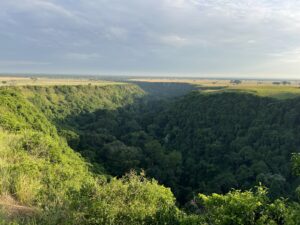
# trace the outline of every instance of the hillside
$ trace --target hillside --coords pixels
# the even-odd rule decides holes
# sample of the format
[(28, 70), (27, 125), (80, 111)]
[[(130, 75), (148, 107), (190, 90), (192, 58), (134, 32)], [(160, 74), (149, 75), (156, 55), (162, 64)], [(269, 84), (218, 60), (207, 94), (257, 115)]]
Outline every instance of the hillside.
[[(208, 95), (200, 91), (194, 91), (185, 96), (150, 98), (146, 92), (136, 85), (115, 83), (107, 85), (41, 86), (1, 87), (0, 92), (0, 212), (0, 222), (20, 224), (225, 224), (283, 224), (296, 224), (299, 207), (295, 190), (300, 183), (296, 176), (300, 164), (298, 156), (294, 155), (291, 163), (292, 153), (299, 153), (299, 122), (300, 102), (299, 98), (284, 100), (266, 98), (244, 93), (212, 93)], [(253, 214), (244, 217), (243, 213), (239, 214), (240, 208)], [(280, 198), (289, 197), (289, 202)], [(269, 188), (268, 192), (261, 184)]]
[(1, 176), (0, 189), (1, 196), (9, 196), (21, 204), (34, 207), (50, 207), (61, 204), (66, 195), (67, 191), (71, 188), (75, 190), (79, 190), (84, 182), (88, 182), (93, 179), (87, 165), (81, 157), (68, 147), (67, 143), (58, 136), (55, 126), (51, 124), (41, 112), (24, 97), (20, 91), (9, 89), (1, 89), (0, 100), (1, 117), (0, 144), (0, 153), (1, 163), (0, 172)]
[(76, 138), (70, 140), (69, 144), (92, 162), (97, 167), (104, 169), (110, 174), (120, 176), (133, 168), (137, 170), (144, 169), (149, 176), (157, 179), (167, 186), (171, 187), (180, 202), (184, 203), (197, 193), (225, 193), (234, 188), (246, 190), (261, 183), (270, 188), (269, 193), (273, 198), (282, 196), (295, 198), (294, 191), (300, 181), (292, 173), (290, 162), (292, 153), (300, 152), (298, 119), (300, 110), (300, 103), (299, 98), (282, 101), (270, 98), (263, 98), (243, 93), (219, 93), (207, 95), (200, 92), (195, 92), (173, 101), (163, 100), (153, 102), (143, 101), (114, 110), (108, 109), (98, 110), (92, 113), (85, 113), (70, 118), (67, 124), (76, 134)]
[[(19, 224), (91, 224), (98, 220), (97, 224), (114, 224), (119, 223), (123, 213), (134, 223), (138, 223), (150, 215), (154, 215), (159, 211), (163, 213), (170, 209), (176, 211), (173, 194), (167, 189), (160, 186), (154, 181), (149, 181), (133, 173), (122, 180), (112, 180), (108, 184), (105, 177), (91, 174), (89, 166), (81, 156), (74, 152), (58, 134), (54, 125), (60, 119), (70, 114), (74, 115), (84, 108), (77, 109), (78, 105), (72, 106), (63, 103), (72, 101), (79, 104), (90, 104), (84, 111), (93, 111), (98, 99), (98, 107), (107, 106), (112, 109), (133, 100), (135, 96), (142, 93), (137, 87), (127, 86), (122, 86), (103, 87), (99, 89), (86, 86), (82, 87), (61, 87), (49, 87), (41, 88), (37, 87), (5, 88), (1, 89), (0, 102), (1, 113), (0, 118), (1, 123), (0, 138), (0, 175), (1, 179), (0, 186), (0, 207), (2, 211), (0, 218), (0, 222), (5, 224), (12, 220)], [(33, 104), (29, 101), (36, 102), (36, 96), (43, 96), (38, 100), (45, 101), (45, 107), (51, 101), (51, 106), (55, 106), (52, 100), (59, 104), (44, 113), (39, 109), (38, 104)], [(132, 190), (144, 190), (146, 196), (137, 196), (133, 199), (124, 199)], [(122, 205), (124, 201), (132, 201), (133, 206), (127, 209), (123, 209)], [(57, 118), (57, 114), (61, 110), (67, 110)], [(78, 207), (85, 207), (87, 211), (77, 210)], [(136, 204), (140, 205), (138, 209), (132, 208)], [(163, 209), (157, 204), (163, 202)], [(44, 90), (48, 95), (41, 95)], [(118, 193), (111, 190), (118, 189)], [(147, 200), (151, 195), (151, 202)], [(111, 199), (115, 199), (113, 206)], [(69, 101), (64, 97), (70, 97)], [(118, 200), (120, 205), (115, 204)], [(94, 100), (90, 101), (93, 95)], [(133, 184), (134, 189), (130, 190)], [(122, 190), (123, 194), (118, 194)]]

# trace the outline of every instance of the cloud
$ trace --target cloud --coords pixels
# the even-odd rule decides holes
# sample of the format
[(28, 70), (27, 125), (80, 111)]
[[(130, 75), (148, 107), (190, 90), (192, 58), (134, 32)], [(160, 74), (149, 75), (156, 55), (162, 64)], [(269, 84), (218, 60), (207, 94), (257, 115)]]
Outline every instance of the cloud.
[(68, 60), (83, 61), (88, 60), (97, 59), (101, 57), (101, 55), (97, 53), (81, 53), (71, 52), (73, 53), (69, 53), (65, 54), (64, 58)]
[(160, 37), (160, 41), (164, 44), (169, 45), (176, 47), (180, 47), (188, 44), (189, 42), (186, 38), (176, 35), (165, 35)]
[[(15, 61), (21, 58), (28, 62), (43, 61), (52, 63), (44, 66), (45, 71), (50, 69), (59, 72), (63, 69), (86, 71), (119, 71), (120, 73), (145, 71), (145, 73), (216, 74), (250, 74), (254, 73), (275, 74), (279, 68), (294, 76), (300, 72), (299, 56), (300, 42), (300, 2), (296, 0), (234, 0), (230, 1), (218, 0), (137, 0), (111, 0), (10, 0), (0, 2), (0, 58)], [(32, 63), (32, 69), (43, 69), (43, 64), (39, 65)], [(286, 67), (291, 63), (295, 64), (292, 71)], [(11, 64), (12, 71), (17, 67)]]
[(126, 40), (128, 37), (128, 33), (127, 29), (126, 29), (122, 27), (118, 27), (114, 26), (115, 27), (110, 27), (108, 28), (106, 34), (104, 35), (108, 38), (106, 39), (112, 40), (110, 39)]
[(42, 13), (49, 12), (47, 13), (52, 13), (56, 15), (59, 15), (67, 17), (74, 17), (73, 13), (60, 5), (48, 0), (12, 0), (8, 1), (5, 1), (1, 3), (0, 4), (3, 8), (4, 7), (9, 10), (20, 12), (27, 12)]
[(291, 50), (279, 52), (277, 53), (272, 53), (268, 55), (272, 57), (277, 61), (283, 63), (295, 63), (299, 64), (300, 62), (300, 47)]
[(3, 66), (24, 66), (41, 65), (48, 65), (52, 63), (47, 62), (30, 61), (26, 60), (0, 60), (0, 65)]

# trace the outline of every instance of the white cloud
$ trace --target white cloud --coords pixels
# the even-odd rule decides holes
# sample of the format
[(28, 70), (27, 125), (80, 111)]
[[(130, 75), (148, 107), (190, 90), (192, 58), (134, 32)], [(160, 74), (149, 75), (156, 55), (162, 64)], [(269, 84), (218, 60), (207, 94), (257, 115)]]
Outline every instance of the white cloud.
[(299, 55), (300, 43), (300, 2), (296, 0), (146, 0), (88, 0), (9, 0), (0, 2), (0, 58), (13, 57), (17, 59), (19, 55), (33, 59), (54, 62), (52, 67), (62, 68), (68, 64), (71, 68), (90, 69), (94, 71), (102, 69), (124, 72), (131, 71), (196, 73), (221, 73), (228, 74), (249, 73), (263, 68), (262, 72), (276, 73), (274, 65), (276, 64), (276, 70), (280, 67), (289, 72), (288, 65), (294, 63), (293, 74), (300, 71)]
[(3, 1), (0, 5), (0, 6), (4, 7), (9, 10), (16, 11), (30, 11), (36, 13), (43, 13), (45, 12), (52, 13), (68, 17), (72, 17), (74, 16), (72, 12), (66, 9), (60, 5), (48, 0), (10, 0), (8, 1)]
[(65, 54), (64, 58), (68, 60), (83, 61), (81, 60), (85, 61), (88, 60), (97, 59), (101, 57), (101, 55), (97, 53), (82, 53), (73, 52)]
[(31, 4), (35, 7), (37, 7), (43, 10), (44, 10), (58, 14), (68, 17), (74, 17), (74, 15), (71, 11), (67, 10), (63, 7), (59, 5), (55, 4), (52, 2), (45, 0), (29, 0), (29, 4)]
[(269, 56), (273, 57), (276, 61), (283, 63), (300, 63), (300, 47), (296, 48), (291, 50), (285, 51), (274, 53), (269, 54)]
[(106, 33), (105, 35), (109, 40), (113, 39), (126, 40), (128, 36), (128, 31), (124, 28), (120, 27), (116, 27), (116, 26), (114, 27), (110, 27), (108, 28)]
[(31, 61), (27, 60), (0, 60), (0, 65), (3, 66), (24, 66), (41, 65), (49, 65), (52, 63), (46, 62)]
[(186, 45), (190, 43), (189, 42), (186, 38), (176, 35), (165, 35), (160, 37), (160, 41), (164, 44), (173, 46), (177, 47), (181, 47)]
[(163, 4), (163, 6), (169, 8), (167, 7), (174, 8), (183, 9), (187, 9), (191, 7), (191, 1), (187, 0), (162, 0)]

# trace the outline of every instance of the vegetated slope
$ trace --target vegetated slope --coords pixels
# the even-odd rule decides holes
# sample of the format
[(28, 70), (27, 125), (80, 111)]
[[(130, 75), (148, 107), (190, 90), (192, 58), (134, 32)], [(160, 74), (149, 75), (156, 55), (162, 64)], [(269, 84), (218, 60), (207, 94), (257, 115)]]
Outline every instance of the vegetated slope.
[(1, 102), (0, 107), (0, 113), (1, 115), (0, 120), (0, 124), (2, 128), (9, 130), (18, 131), (26, 129), (32, 129), (48, 134), (56, 135), (56, 129), (46, 118), (36, 107), (26, 100), (20, 91), (14, 89), (8, 88), (2, 88), (0, 91)]
[[(44, 115), (41, 110), (28, 100), (32, 90), (28, 88), (1, 88), (0, 93), (0, 193), (0, 223), (7, 224), (14, 222), (13, 224), (122, 224), (141, 224), (147, 222), (152, 225), (156, 220), (166, 224), (173, 224), (178, 222), (180, 212), (175, 205), (175, 199), (170, 190), (159, 185), (153, 180), (148, 180), (143, 177), (132, 173), (121, 179), (112, 179), (108, 181), (102, 176), (93, 175), (89, 170), (89, 166), (84, 159), (72, 150), (63, 139), (59, 137), (53, 124), (45, 116), (51, 117), (51, 113), (56, 111), (50, 111)], [(119, 95), (123, 89), (116, 88), (116, 92), (109, 97), (111, 101), (110, 106), (116, 106), (119, 101)], [(51, 91), (61, 89), (56, 87), (47, 89)], [(80, 88), (76, 87), (74, 93), (80, 93)], [(63, 105), (57, 105), (57, 109), (64, 108)], [(134, 99), (128, 96), (122, 96), (123, 100), (127, 97)], [(102, 102), (108, 102), (104, 97)], [(66, 112), (75, 113), (71, 110)], [(76, 99), (83, 99), (82, 96)], [(94, 95), (99, 94), (94, 91)]]
[(133, 103), (135, 99), (144, 95), (144, 91), (134, 85), (124, 84), (117, 84), (115, 85), (100, 86), (92, 85), (63, 86), (32, 86), (18, 87), (21, 91), (35, 106), (39, 108), (48, 119), (55, 122), (59, 125), (63, 122), (66, 117), (70, 115), (77, 115), (81, 113), (94, 111), (94, 110), (103, 108), (110, 109), (115, 109), (124, 105)]
[(271, 196), (286, 196), (293, 193), (295, 186), (300, 183), (292, 176), (290, 164), (291, 153), (300, 151), (299, 133), (300, 129), (300, 98), (282, 101), (274, 99), (257, 97), (249, 94), (229, 93), (205, 95), (195, 92), (178, 101), (170, 107), (160, 121), (164, 123), (161, 138), (167, 138), (164, 145), (169, 149), (179, 149), (183, 156), (182, 178), (180, 182), (188, 188), (184, 191), (196, 190), (196, 192), (214, 192), (223, 193), (228, 191), (232, 188), (248, 188), (260, 182), (269, 187)]
[(0, 90), (0, 154), (0, 195), (9, 196), (13, 197), (20, 203), (31, 206), (50, 207), (57, 204), (58, 205), (66, 199), (66, 194), (69, 189), (79, 190), (83, 183), (87, 182), (92, 179), (87, 165), (81, 157), (68, 147), (67, 143), (58, 137), (56, 129), (46, 118), (43, 114), (22, 96), (21, 92), (5, 88)]
[(113, 110), (133, 103), (147, 94), (137, 86), (129, 84), (117, 84), (115, 85), (99, 86), (89, 85), (67, 86), (48, 86), (44, 87), (40, 86), (27, 86), (19, 88), (29, 101), (33, 104), (51, 121), (55, 124), (58, 129), (59, 135), (68, 139), (70, 144), (78, 136), (74, 131), (73, 125), (79, 123), (79, 121), (69, 121), (78, 115), (95, 111), (100, 109)]
[(148, 176), (155, 178), (172, 189), (182, 204), (188, 201), (197, 193), (226, 193), (232, 188), (247, 189), (252, 187), (260, 182), (270, 188), (271, 197), (286, 196), (293, 196), (295, 187), (300, 183), (292, 174), (290, 164), (291, 153), (300, 151), (299, 135), (300, 99), (294, 99), (282, 101), (270, 98), (263, 98), (249, 94), (237, 93), (202, 94), (198, 92), (194, 92), (184, 97), (173, 101), (141, 101), (116, 110), (100, 110), (90, 113), (83, 113), (69, 120), (69, 126), (74, 128), (78, 136), (70, 141), (70, 144), (98, 167), (104, 167), (109, 174), (121, 176), (132, 168), (139, 169), (143, 168)]
[[(184, 224), (298, 224), (300, 207), (298, 203), (288, 203), (280, 198), (273, 202), (267, 196), (264, 187), (258, 187), (256, 191), (232, 191), (225, 195), (191, 196), (204, 187), (208, 189), (203, 192), (211, 192), (211, 188), (219, 192), (225, 192), (232, 184), (232, 179), (238, 179), (238, 173), (229, 176), (228, 183), (213, 179), (220, 174), (234, 173), (230, 157), (236, 150), (228, 144), (236, 136), (247, 134), (249, 125), (264, 124), (263, 131), (280, 118), (286, 118), (286, 128), (280, 123), (276, 126), (285, 130), (297, 128), (297, 102), (282, 102), (245, 95), (229, 94), (209, 96), (194, 93), (175, 101), (150, 101), (146, 99), (135, 99), (144, 94), (138, 87), (130, 86), (112, 86), (100, 89), (91, 86), (69, 87), (35, 87), (9, 88), (0, 90), (1, 127), (0, 134), (0, 212), (0, 223), (7, 224), (13, 221), (17, 224)], [(147, 180), (143, 174), (139, 175), (133, 172), (120, 179), (98, 176), (103, 165), (110, 175), (122, 175), (132, 169), (145, 168), (148, 176), (156, 177), (162, 182), (172, 187), (182, 202), (193, 197), (189, 209), (194, 214), (188, 215), (176, 207), (174, 197), (170, 189), (161, 186), (154, 180)], [(256, 148), (248, 154), (238, 151), (236, 165), (244, 161), (247, 171), (253, 174), (251, 165), (255, 162)], [(288, 144), (294, 137), (280, 139), (277, 135), (266, 136), (262, 146), (269, 147), (275, 141), (278, 150), (274, 153), (281, 156), (281, 144)], [(95, 164), (97, 174), (92, 174), (87, 163), (69, 147), (56, 131), (55, 125), (62, 134), (68, 137), (69, 143)], [(300, 157), (294, 155), (294, 170), (299, 174)], [(243, 117), (247, 108), (254, 110), (249, 117)], [(274, 154), (270, 151), (263, 149), (269, 157), (273, 163)], [(287, 156), (279, 157), (283, 165), (287, 163)], [(242, 181), (249, 181), (249, 186), (253, 185), (252, 179), (247, 176)], [(289, 147), (298, 146), (296, 139)], [(287, 110), (294, 105), (296, 111)], [(238, 147), (243, 147), (245, 143), (241, 141)], [(266, 122), (260, 121), (267, 115)], [(255, 136), (251, 143), (260, 138)], [(205, 167), (206, 160), (210, 166)], [(274, 168), (271, 168), (271, 179)], [(91, 99), (91, 93), (96, 100)], [(280, 174), (283, 168), (278, 168)], [(251, 124), (254, 119), (257, 123)], [(228, 151), (223, 149), (229, 146)]]

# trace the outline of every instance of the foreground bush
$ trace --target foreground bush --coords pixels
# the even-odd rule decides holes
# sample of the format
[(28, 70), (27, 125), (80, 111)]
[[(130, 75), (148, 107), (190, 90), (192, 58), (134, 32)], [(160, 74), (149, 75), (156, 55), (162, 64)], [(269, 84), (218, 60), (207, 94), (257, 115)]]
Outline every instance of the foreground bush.
[(155, 224), (178, 224), (179, 218), (181, 214), (175, 205), (175, 199), (170, 189), (159, 185), (155, 180), (148, 180), (142, 175), (138, 175), (132, 172), (120, 179), (113, 178), (110, 182), (102, 181), (98, 184), (88, 185), (84, 186), (80, 191), (72, 191), (70, 194), (71, 203), (67, 206), (69, 212), (71, 212), (69, 224)]
[(208, 196), (201, 194), (199, 194), (198, 202), (201, 216), (207, 224), (220, 225), (229, 225), (233, 224), (238, 225), (261, 225), (266, 224), (270, 225), (289, 224), (294, 225), (299, 224), (298, 216), (299, 212), (299, 207), (296, 203), (292, 208), (284, 199), (278, 199), (272, 202), (267, 196), (267, 190), (263, 187), (259, 186), (255, 191), (245, 191), (233, 190), (225, 195), (215, 194)]

